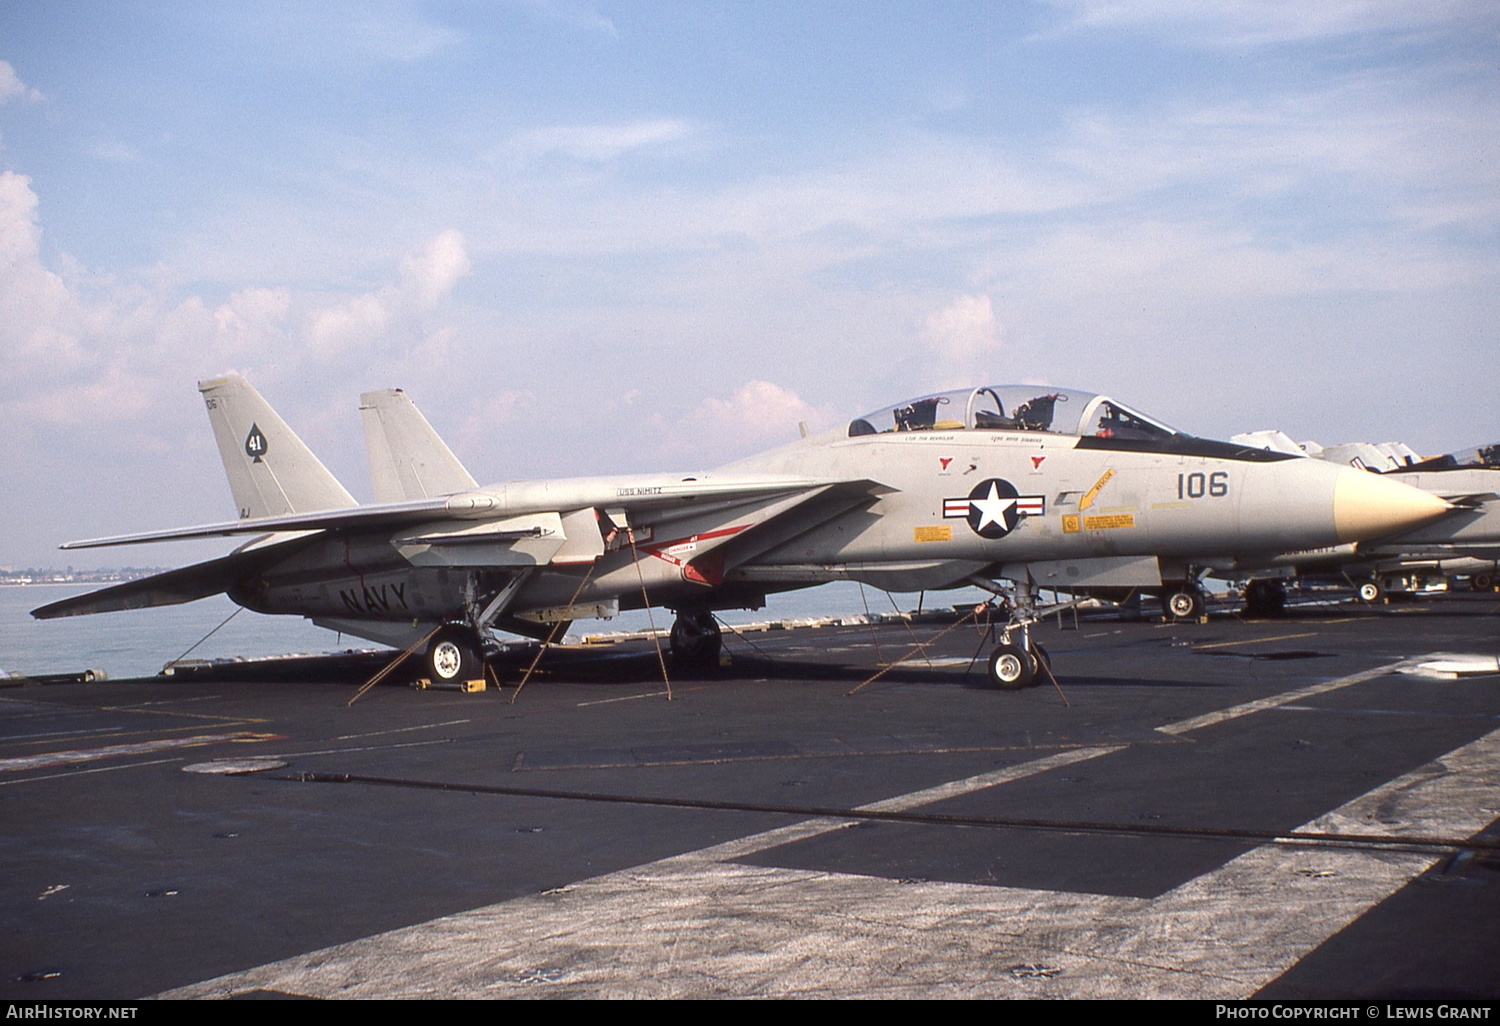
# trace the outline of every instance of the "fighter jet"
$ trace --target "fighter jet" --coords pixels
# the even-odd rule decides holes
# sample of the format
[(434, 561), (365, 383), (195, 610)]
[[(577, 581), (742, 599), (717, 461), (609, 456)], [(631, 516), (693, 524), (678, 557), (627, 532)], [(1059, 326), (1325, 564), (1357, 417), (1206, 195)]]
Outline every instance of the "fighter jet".
[(675, 611), (669, 646), (678, 664), (716, 663), (721, 641), (716, 610), (761, 607), (767, 594), (849, 579), (893, 592), (977, 587), (1005, 597), (1006, 623), (987, 664), (993, 685), (1011, 690), (1031, 683), (1046, 660), (1028, 630), (1048, 609), (1038, 592), (1146, 589), (1175, 594), (1209, 555), (1254, 555), (1351, 543), (1407, 530), (1447, 515), (1450, 504), (1425, 491), (1364, 471), (1186, 434), (1101, 394), (1039, 386), (983, 386), (928, 395), (865, 414), (834, 429), (708, 472), (515, 481), (480, 487), (402, 392), (369, 392), (362, 403), (377, 503), (360, 506), (247, 382), (233, 375), (199, 383), (238, 510), (236, 521), (68, 543), (66, 549), (225, 536), (255, 536), (227, 556), (40, 607), (32, 615), (47, 618), (187, 602), (220, 592), (258, 613), (301, 615), (324, 627), (425, 653), (427, 673), (442, 681), (475, 678), (491, 631), (550, 638), (571, 620), (651, 605)]
[[(1419, 488), (1447, 501), (1454, 510), (1441, 520), (1377, 539), (1282, 554), (1272, 558), (1244, 556), (1207, 567), (1214, 576), (1250, 578), (1245, 589), (1246, 609), (1259, 616), (1279, 613), (1285, 601), (1285, 583), (1290, 580), (1351, 585), (1362, 601), (1374, 603), (1389, 595), (1446, 590), (1449, 577), (1467, 577), (1475, 591), (1492, 588), (1500, 552), (1500, 444), (1481, 446), (1422, 460), (1400, 443), (1351, 443), (1325, 448), (1312, 443), (1291, 444), (1310, 459), (1342, 464)], [(1278, 432), (1258, 432), (1234, 437), (1249, 444), (1277, 445)], [(1370, 454), (1385, 453), (1380, 463)]]

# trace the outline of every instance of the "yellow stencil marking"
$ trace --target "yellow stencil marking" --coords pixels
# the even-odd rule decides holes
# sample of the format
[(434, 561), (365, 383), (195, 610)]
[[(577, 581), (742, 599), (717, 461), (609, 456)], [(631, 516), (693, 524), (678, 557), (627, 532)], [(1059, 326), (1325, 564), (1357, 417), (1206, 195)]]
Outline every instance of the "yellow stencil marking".
[(1133, 528), (1135, 523), (1133, 514), (1118, 514), (1084, 517), (1084, 530), (1102, 530), (1126, 528)]
[(1081, 529), (1079, 516), (1075, 514), (1069, 514), (1062, 517), (1062, 529), (1064, 533), (1079, 533)]
[(918, 526), (914, 528), (914, 541), (919, 543), (926, 542), (947, 542), (952, 540), (952, 530), (950, 525), (942, 525), (938, 526)]
[(1093, 503), (1097, 495), (1114, 475), (1115, 471), (1111, 469), (1107, 469), (1094, 485), (1085, 494), (1079, 501), (1079, 507), (1080, 511), (1088, 509)]

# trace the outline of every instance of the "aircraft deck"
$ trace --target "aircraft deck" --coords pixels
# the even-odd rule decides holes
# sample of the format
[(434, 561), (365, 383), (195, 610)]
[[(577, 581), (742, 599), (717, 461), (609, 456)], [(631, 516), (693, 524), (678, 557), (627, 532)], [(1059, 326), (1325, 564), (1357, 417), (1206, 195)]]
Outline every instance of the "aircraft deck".
[[(549, 655), (517, 697), (529, 654), (514, 652), (497, 666), (505, 686), (472, 695), (380, 684), (346, 707), (368, 668), (334, 662), (279, 680), (207, 675), (0, 689), (0, 810), (7, 848), (0, 995), (22, 999), (167, 996), (471, 997), (927, 996), (1080, 997), (1497, 997), (1500, 984), (1500, 675), (1428, 675), (1432, 654), (1500, 655), (1500, 596), (1452, 594), (1399, 605), (1298, 607), (1277, 620), (1168, 624), (1090, 617), (1037, 629), (1060, 681), (1009, 694), (986, 688), (975, 626), (948, 621), (724, 634), (731, 664), (712, 675), (673, 674), (668, 702), (653, 645), (640, 641)], [(246, 776), (200, 772), (242, 758), (271, 760)]]

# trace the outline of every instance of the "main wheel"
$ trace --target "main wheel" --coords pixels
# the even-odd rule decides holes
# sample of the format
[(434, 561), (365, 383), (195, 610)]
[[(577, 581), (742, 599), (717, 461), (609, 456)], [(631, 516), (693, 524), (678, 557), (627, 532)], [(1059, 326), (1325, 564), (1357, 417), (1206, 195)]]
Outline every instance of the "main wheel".
[(1480, 591), (1488, 591), (1492, 588), (1494, 581), (1492, 575), (1486, 573), (1473, 575), (1470, 581), (1471, 590)]
[(1163, 596), (1162, 602), (1165, 612), (1172, 618), (1180, 620), (1197, 620), (1202, 616), (1205, 608), (1205, 601), (1201, 591), (1190, 586)]
[(450, 624), (441, 629), (430, 642), (426, 654), (426, 667), (434, 682), (448, 683), (476, 679), (481, 671), (481, 662), (478, 639), (470, 629), (462, 625)]
[(988, 675), (993, 686), (1005, 690), (1018, 690), (1027, 686), (1035, 676), (1037, 667), (1036, 659), (1023, 648), (1010, 644), (997, 645), (990, 656), (988, 662)]
[(1379, 600), (1383, 594), (1383, 590), (1378, 582), (1373, 580), (1362, 581), (1357, 587), (1356, 592), (1359, 599), (1366, 603), (1373, 603)]
[(1250, 580), (1245, 589), (1244, 596), (1246, 611), (1251, 616), (1273, 616), (1280, 613), (1285, 603), (1285, 590), (1279, 582), (1265, 579)]
[(722, 643), (722, 633), (718, 623), (711, 611), (681, 611), (674, 622), (669, 635), (670, 650), (675, 660), (691, 666), (717, 666)]

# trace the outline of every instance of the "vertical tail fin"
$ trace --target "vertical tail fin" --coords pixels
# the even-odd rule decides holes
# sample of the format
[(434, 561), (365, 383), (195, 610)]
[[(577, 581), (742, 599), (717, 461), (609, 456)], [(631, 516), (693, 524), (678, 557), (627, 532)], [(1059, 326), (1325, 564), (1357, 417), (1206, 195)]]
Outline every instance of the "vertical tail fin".
[(360, 407), (363, 420), (375, 502), (383, 503), (436, 497), (474, 489), (478, 486), (473, 478), (404, 392), (397, 388), (362, 394)]
[(240, 518), (275, 516), (355, 506), (357, 502), (248, 382), (238, 375), (231, 375), (199, 383)]

